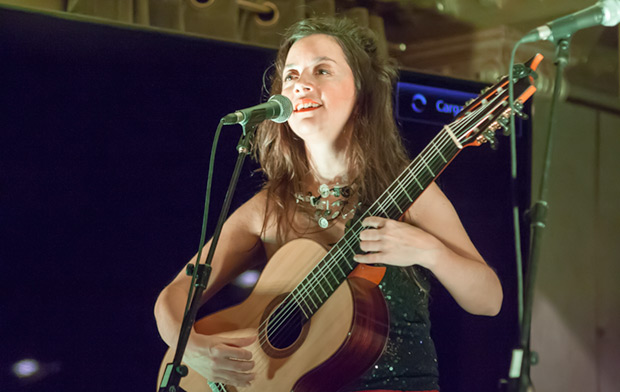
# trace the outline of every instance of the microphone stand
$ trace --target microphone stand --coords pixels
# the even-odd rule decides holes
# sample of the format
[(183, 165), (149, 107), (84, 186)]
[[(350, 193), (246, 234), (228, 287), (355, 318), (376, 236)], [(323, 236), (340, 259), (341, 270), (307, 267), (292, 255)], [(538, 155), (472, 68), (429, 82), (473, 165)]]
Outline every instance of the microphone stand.
[(192, 297), (189, 308), (184, 315), (181, 326), (173, 362), (167, 364), (159, 387), (158, 392), (186, 392), (179, 385), (182, 378), (188, 374), (187, 366), (181, 364), (184, 352), (200, 306), (200, 300), (209, 280), (211, 269), (211, 263), (223, 225), (227, 217), (230, 206), (245, 159), (250, 154), (252, 138), (259, 123), (250, 123), (246, 132), (246, 123), (241, 123), (243, 132), (237, 147), (238, 155), (236, 163), (213, 236), (211, 245), (204, 264), (197, 259), (196, 266), (192, 264), (188, 265), (187, 274), (192, 276), (195, 272), (197, 277), (194, 282), (194, 289)]
[(538, 363), (538, 354), (530, 350), (530, 339), (533, 303), (536, 276), (543, 230), (546, 226), (548, 183), (553, 143), (553, 133), (556, 127), (556, 107), (561, 89), (563, 72), (568, 62), (570, 42), (570, 36), (556, 40), (556, 75), (549, 116), (547, 141), (544, 164), (539, 192), (539, 198), (527, 213), (527, 217), (530, 221), (531, 237), (528, 268), (527, 270), (524, 308), (520, 328), (520, 341), (518, 349), (514, 349), (510, 369), (511, 391), (524, 392), (530, 392), (535, 390), (532, 384), (530, 376), (530, 367)]

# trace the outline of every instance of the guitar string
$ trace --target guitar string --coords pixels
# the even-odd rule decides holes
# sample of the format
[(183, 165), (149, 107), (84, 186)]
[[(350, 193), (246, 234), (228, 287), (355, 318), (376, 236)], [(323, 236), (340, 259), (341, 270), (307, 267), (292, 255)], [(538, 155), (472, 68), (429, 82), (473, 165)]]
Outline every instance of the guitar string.
[[(359, 224), (367, 216), (376, 216), (376, 214), (369, 214), (370, 211), (374, 209), (381, 209), (388, 219), (390, 213), (386, 213), (382, 199), (385, 199), (385, 205), (389, 209), (398, 206), (398, 202), (390, 195), (393, 191), (390, 191), (390, 188), (398, 186), (402, 188), (402, 184), (405, 183), (406, 185), (402, 190), (405, 195), (401, 194), (397, 198), (404, 202), (407, 198), (411, 201), (410, 195), (406, 192), (406, 188), (413, 185), (414, 182), (419, 182), (418, 178), (423, 178), (422, 174), (431, 172), (430, 178), (423, 179), (423, 182), (430, 180), (429, 185), (439, 173), (436, 174), (431, 171), (427, 159), (432, 149), (430, 147), (432, 143), (444, 162), (444, 168), (451, 160), (446, 160), (441, 153), (439, 147), (443, 148), (450, 144), (454, 144), (454, 142), (448, 134), (440, 131), (436, 138), (432, 139), (428, 146), (424, 149), (420, 155), (420, 163), (416, 158), (399, 176), (366, 211), (362, 216), (355, 221), (350, 229), (354, 231), (353, 225)], [(329, 260), (323, 259), (318, 263), (320, 264), (325, 261), (324, 265), (320, 268), (311, 270), (298, 286), (306, 286), (315, 283), (320, 286), (322, 291), (327, 294), (320, 284), (319, 278), (316, 273), (312, 277), (311, 275), (313, 271), (320, 272), (324, 279), (331, 287), (324, 271), (328, 269), (333, 270), (333, 266), (338, 264), (336, 256), (346, 257), (346, 250), (339, 247)], [(289, 299), (291, 295), (295, 297), (295, 288), (281, 303), (286, 303), (285, 307), (287, 308), (288, 313), (282, 316), (278, 315), (280, 318), (274, 326), (276, 332), (268, 336), (267, 332), (264, 335), (264, 339), (259, 339), (259, 343), (260, 345), (264, 344), (269, 336), (275, 337), (279, 334), (281, 325), (298, 307), (304, 314), (307, 317), (300, 304), (297, 299), (293, 298), (297, 304), (297, 308)], [(484, 121), (487, 117), (487, 116), (477, 119), (475, 118), (476, 110), (456, 121), (459, 123), (449, 128), (454, 132), (459, 132), (463, 129), (469, 129), (473, 127), (470, 123), (470, 125), (466, 124), (469, 121), (473, 123), (477, 121), (478, 123)], [(345, 239), (343, 243), (347, 247), (349, 252), (354, 252), (351, 246), (357, 242), (357, 236), (364, 228), (360, 226), (358, 231), (353, 232), (356, 234)], [(272, 312), (259, 327), (259, 330), (264, 329), (268, 320), (273, 322), (277, 319), (271, 320), (272, 317), (279, 307), (276, 307)], [(489, 106), (493, 106), (491, 101), (486, 105), (477, 109), (477, 111), (487, 111)], [(310, 297), (309, 293), (312, 287), (308, 288), (304, 287), (299, 294), (306, 294)], [(493, 100), (499, 100), (502, 104), (502, 93), (493, 97)], [(444, 139), (438, 147), (434, 140), (439, 141), (443, 137)], [(407, 181), (401, 181), (397, 180), (402, 176), (406, 177), (402, 180), (410, 180), (408, 184)], [(348, 267), (353, 269), (353, 266), (347, 261)], [(412, 163), (416, 163), (415, 167), (410, 167)], [(388, 196), (393, 200), (389, 204)], [(461, 138), (466, 135), (464, 133), (458, 137)], [(310, 307), (306, 300), (306, 307), (310, 308)], [(218, 386), (224, 387), (224, 386), (217, 382)], [(459, 152), (458, 149), (452, 158)], [(302, 283), (309, 278), (308, 282)], [(427, 188), (423, 187), (422, 192)], [(318, 291), (314, 288), (315, 293)], [(438, 158), (436, 154), (434, 158)], [(426, 170), (422, 169), (426, 166)], [(316, 295), (320, 299), (320, 295)], [(317, 307), (314, 311), (318, 311)], [(336, 278), (336, 275), (331, 274)], [(498, 106), (496, 105), (494, 111)]]
[[(211, 388), (212, 392), (227, 392), (227, 390), (225, 384), (220, 383), (208, 382), (208, 386)], [(214, 390), (213, 388), (215, 387), (216, 389)]]

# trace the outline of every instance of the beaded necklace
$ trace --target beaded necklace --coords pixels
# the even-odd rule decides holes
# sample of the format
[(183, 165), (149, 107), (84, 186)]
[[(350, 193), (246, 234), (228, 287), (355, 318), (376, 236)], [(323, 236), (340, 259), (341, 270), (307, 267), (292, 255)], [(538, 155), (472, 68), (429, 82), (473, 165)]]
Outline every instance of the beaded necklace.
[[(351, 194), (351, 187), (347, 185), (335, 185), (332, 189), (326, 184), (321, 184), (318, 189), (318, 194), (316, 197), (310, 191), (305, 195), (299, 193), (295, 193), (296, 203), (301, 204), (309, 204), (308, 209), (315, 210), (313, 216), (321, 228), (327, 228), (330, 222), (340, 216), (342, 219), (346, 219), (354, 214), (357, 208), (361, 203), (354, 204), (349, 201)], [(334, 201), (327, 200), (331, 196), (337, 199)]]

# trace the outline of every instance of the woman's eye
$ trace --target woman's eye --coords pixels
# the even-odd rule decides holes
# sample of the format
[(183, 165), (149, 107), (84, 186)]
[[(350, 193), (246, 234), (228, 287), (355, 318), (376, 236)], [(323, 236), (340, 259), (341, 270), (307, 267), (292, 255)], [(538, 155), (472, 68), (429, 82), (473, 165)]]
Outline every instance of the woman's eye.
[(293, 79), (293, 75), (292, 74), (289, 74), (285, 75), (285, 76), (283, 80), (286, 81), (291, 81)]
[(329, 73), (329, 71), (325, 69), (319, 69), (318, 72), (320, 75), (328, 75)]

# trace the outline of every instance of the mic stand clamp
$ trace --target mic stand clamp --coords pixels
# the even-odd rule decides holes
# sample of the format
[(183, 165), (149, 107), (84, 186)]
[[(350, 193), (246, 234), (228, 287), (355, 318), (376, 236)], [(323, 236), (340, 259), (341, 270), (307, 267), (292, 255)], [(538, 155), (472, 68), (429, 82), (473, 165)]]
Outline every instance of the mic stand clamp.
[(180, 385), (181, 378), (188, 374), (188, 369), (186, 365), (180, 364), (192, 329), (195, 322), (202, 295), (207, 286), (211, 271), (211, 263), (223, 225), (227, 217), (232, 200), (245, 159), (251, 150), (251, 143), (258, 123), (242, 123), (243, 133), (237, 146), (238, 156), (215, 230), (205, 263), (200, 263), (200, 259), (196, 261), (197, 268), (191, 264), (187, 266), (186, 274), (191, 275), (195, 273), (197, 277), (194, 284), (194, 289), (189, 308), (183, 317), (173, 362), (167, 364), (159, 387), (158, 392), (186, 392)]

